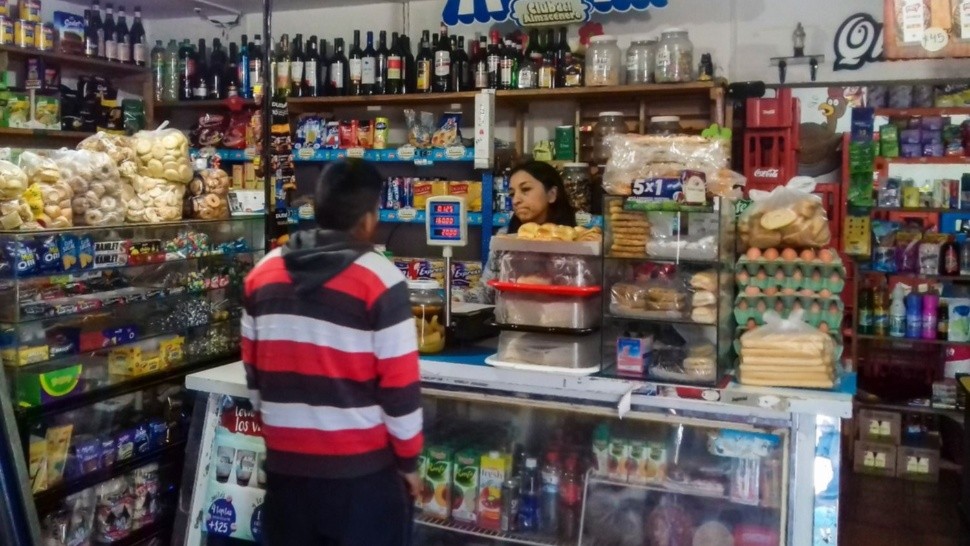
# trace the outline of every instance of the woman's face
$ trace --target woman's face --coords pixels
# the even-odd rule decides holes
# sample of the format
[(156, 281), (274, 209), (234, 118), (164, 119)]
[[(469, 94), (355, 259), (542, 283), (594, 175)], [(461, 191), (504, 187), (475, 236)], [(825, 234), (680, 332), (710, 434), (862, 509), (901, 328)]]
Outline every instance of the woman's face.
[(523, 223), (533, 222), (541, 224), (547, 221), (550, 204), (555, 202), (557, 195), (557, 189), (553, 188), (547, 191), (541, 182), (525, 171), (519, 171), (512, 176), (510, 182), (510, 193), (515, 216)]

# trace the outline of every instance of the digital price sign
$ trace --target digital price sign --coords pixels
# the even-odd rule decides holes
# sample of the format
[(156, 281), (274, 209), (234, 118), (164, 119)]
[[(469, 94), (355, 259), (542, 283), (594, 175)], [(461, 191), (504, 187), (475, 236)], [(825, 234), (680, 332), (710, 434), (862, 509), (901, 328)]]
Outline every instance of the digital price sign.
[(452, 196), (438, 196), (428, 198), (426, 206), (426, 234), (427, 244), (433, 246), (465, 246), (467, 242), (467, 233), (468, 229), (467, 212), (463, 198)]

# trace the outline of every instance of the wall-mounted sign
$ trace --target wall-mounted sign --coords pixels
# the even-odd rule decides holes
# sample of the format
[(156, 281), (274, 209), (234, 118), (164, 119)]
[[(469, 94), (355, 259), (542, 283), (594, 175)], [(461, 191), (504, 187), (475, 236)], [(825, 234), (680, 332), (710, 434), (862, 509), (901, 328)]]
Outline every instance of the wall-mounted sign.
[(848, 17), (840, 26), (836, 34), (834, 42), (835, 55), (834, 70), (857, 70), (867, 63), (881, 61), (883, 60), (883, 25), (868, 13), (857, 13)]
[(520, 26), (557, 26), (588, 22), (593, 15), (615, 12), (642, 11), (651, 7), (662, 8), (668, 4), (668, 0), (446, 0), (441, 19), (449, 26), (478, 23), (498, 23), (510, 20)]
[(953, 0), (949, 2), (934, 0), (884, 0), (885, 42), (886, 58), (893, 60), (955, 57), (970, 57), (970, 0)]

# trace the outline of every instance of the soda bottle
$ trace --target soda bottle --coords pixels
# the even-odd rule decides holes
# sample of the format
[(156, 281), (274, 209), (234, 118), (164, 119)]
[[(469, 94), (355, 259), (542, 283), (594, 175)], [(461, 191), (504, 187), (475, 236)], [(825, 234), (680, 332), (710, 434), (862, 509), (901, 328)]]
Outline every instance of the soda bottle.
[(534, 532), (538, 530), (540, 515), (539, 503), (540, 487), (537, 460), (533, 457), (527, 457), (521, 479), (520, 497), (518, 519), (518, 530), (522, 532)]
[(873, 308), (872, 317), (873, 329), (873, 335), (884, 337), (888, 335), (888, 308), (886, 304), (886, 300), (887, 296), (884, 288), (876, 286), (873, 290)]
[(168, 68), (166, 62), (166, 51), (161, 40), (156, 40), (155, 46), (151, 51), (151, 63), (153, 74), (153, 90), (154, 100), (158, 102), (166, 100), (164, 91), (167, 78), (167, 74)]
[(179, 97), (180, 67), (179, 48), (178, 43), (172, 38), (169, 42), (165, 51), (165, 63), (163, 98), (164, 101), (177, 101)]
[(866, 286), (860, 291), (858, 305), (858, 325), (859, 333), (865, 335), (872, 335), (873, 331), (873, 290)]
[(541, 471), (541, 485), (540, 530), (543, 534), (554, 536), (558, 531), (558, 515), (559, 489), (562, 472), (560, 466), (559, 453), (555, 451), (549, 451), (546, 455), (546, 459)]
[(566, 459), (559, 486), (559, 536), (562, 541), (575, 541), (578, 537), (578, 533), (581, 514), (583, 488), (578, 459), (575, 455)]

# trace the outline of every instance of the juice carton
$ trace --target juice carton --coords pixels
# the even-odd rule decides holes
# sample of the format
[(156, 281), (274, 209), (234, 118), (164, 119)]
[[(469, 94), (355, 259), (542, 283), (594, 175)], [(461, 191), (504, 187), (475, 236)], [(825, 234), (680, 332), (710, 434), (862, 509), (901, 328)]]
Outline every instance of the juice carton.
[(454, 459), (454, 486), (452, 490), (452, 517), (457, 521), (477, 525), (478, 521), (477, 513), (481, 463), (481, 451), (474, 449), (467, 449), (457, 452)]
[(496, 530), (501, 530), (500, 522), (502, 507), (502, 499), (501, 495), (502, 485), (509, 474), (511, 469), (511, 455), (496, 451), (491, 451), (481, 456), (480, 467), (478, 503), (478, 526), (485, 529)]
[(646, 472), (648, 461), (648, 451), (646, 442), (642, 440), (634, 440), (630, 441), (628, 465), (628, 481), (631, 483), (647, 483)]
[(609, 430), (607, 425), (604, 423), (598, 426), (594, 432), (592, 449), (593, 455), (593, 474), (600, 477), (606, 477), (609, 473)]
[(609, 446), (608, 473), (609, 478), (613, 480), (627, 482), (629, 474), (630, 448), (630, 442), (625, 439), (615, 437), (610, 439)]
[(428, 457), (425, 484), (426, 489), (430, 487), (431, 495), (426, 490), (424, 494), (425, 499), (423, 509), (425, 514), (447, 519), (451, 516), (452, 507), (453, 471), (453, 461), (454, 453), (452, 448), (442, 445), (427, 448)]
[(645, 477), (648, 482), (662, 482), (666, 480), (668, 463), (668, 455), (666, 443), (660, 441), (647, 442), (646, 452), (647, 450), (647, 465), (645, 471)]
[(426, 449), (418, 455), (416, 472), (421, 481), (421, 489), (418, 495), (415, 499), (415, 509), (419, 511), (423, 510), (424, 505), (428, 502), (433, 491), (432, 486), (428, 483), (427, 478), (428, 457)]

